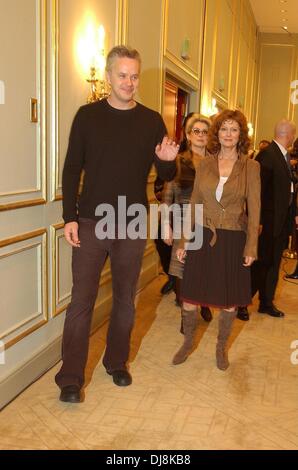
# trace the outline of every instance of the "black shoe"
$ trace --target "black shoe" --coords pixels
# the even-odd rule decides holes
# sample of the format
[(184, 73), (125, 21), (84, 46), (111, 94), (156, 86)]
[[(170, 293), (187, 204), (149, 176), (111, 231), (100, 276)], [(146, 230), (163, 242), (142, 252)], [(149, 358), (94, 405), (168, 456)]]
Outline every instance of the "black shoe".
[(118, 386), (129, 386), (132, 382), (132, 378), (128, 371), (126, 370), (116, 370), (114, 371), (107, 371), (107, 373), (113, 377), (113, 382)]
[(258, 311), (260, 313), (265, 313), (271, 316), (276, 317), (284, 317), (285, 315), (282, 311), (278, 310), (274, 305), (274, 304), (267, 306), (269, 305), (264, 305), (260, 304)]
[(60, 401), (64, 402), (75, 403), (80, 403), (81, 401), (80, 389), (79, 386), (75, 385), (69, 385), (62, 388), (61, 391), (60, 397)]
[(237, 318), (243, 321), (248, 321), (249, 319), (249, 314), (247, 308), (248, 307), (238, 307)]
[(170, 277), (169, 279), (164, 285), (161, 289), (161, 291), (160, 291), (162, 295), (165, 295), (169, 293), (174, 289), (175, 285), (175, 277)]
[(202, 317), (206, 322), (210, 322), (211, 321), (213, 317), (210, 309), (208, 308), (210, 307), (205, 307), (201, 306), (201, 308), (200, 312)]

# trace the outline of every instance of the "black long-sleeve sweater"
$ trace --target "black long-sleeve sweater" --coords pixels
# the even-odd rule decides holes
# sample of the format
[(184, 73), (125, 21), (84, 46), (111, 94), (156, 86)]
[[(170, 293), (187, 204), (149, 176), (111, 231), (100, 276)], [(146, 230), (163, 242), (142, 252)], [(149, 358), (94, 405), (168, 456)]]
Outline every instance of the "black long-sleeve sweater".
[[(81, 217), (96, 219), (95, 210), (98, 205), (103, 203), (110, 204), (117, 210), (118, 196), (126, 196), (128, 205), (135, 203), (147, 205), (146, 186), (149, 172), (154, 161), (159, 176), (164, 180), (171, 180), (174, 176), (176, 169), (176, 162), (163, 162), (155, 154), (155, 146), (161, 142), (166, 132), (164, 122), (159, 114), (138, 103), (134, 108), (127, 110), (119, 110), (110, 106), (106, 99), (98, 102), (80, 107), (73, 121), (63, 173), (62, 183), (63, 193), (63, 216), (65, 223), (77, 220)], [(83, 189), (78, 201), (77, 199), (79, 180), (83, 168), (85, 172)]]

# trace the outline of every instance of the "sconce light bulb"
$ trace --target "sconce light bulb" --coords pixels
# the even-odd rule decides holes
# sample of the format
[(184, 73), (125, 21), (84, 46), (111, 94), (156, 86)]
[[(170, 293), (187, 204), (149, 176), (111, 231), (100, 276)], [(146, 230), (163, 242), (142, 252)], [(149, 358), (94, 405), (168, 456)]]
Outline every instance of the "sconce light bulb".
[(99, 49), (104, 55), (105, 45), (105, 30), (103, 26), (101, 24), (100, 27), (98, 29), (98, 41)]

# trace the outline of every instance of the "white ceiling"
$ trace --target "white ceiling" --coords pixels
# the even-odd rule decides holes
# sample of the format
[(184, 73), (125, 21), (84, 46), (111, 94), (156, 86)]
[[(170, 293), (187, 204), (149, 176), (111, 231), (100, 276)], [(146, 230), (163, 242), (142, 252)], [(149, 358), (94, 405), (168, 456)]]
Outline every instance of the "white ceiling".
[[(250, 0), (257, 24), (259, 27), (261, 32), (282, 33), (287, 34), (287, 32), (282, 30), (282, 26), (287, 26), (290, 33), (298, 33), (298, 0)], [(281, 10), (286, 10), (286, 12), (281, 12)], [(288, 21), (283, 21), (284, 18)]]

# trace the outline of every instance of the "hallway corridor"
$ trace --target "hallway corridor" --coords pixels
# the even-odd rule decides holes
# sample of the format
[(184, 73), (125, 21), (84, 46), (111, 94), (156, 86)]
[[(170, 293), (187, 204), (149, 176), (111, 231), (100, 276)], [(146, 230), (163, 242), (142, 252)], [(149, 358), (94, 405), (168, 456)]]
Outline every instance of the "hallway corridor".
[[(256, 313), (256, 302), (249, 310), (253, 312), (249, 322), (235, 321), (229, 357), (232, 365), (225, 373), (216, 369), (214, 354), (217, 330), (217, 311), (214, 312), (214, 319), (209, 325), (200, 318), (196, 349), (186, 362), (179, 366), (171, 366), (171, 359), (183, 339), (179, 331), (180, 316), (179, 309), (174, 306), (174, 293), (162, 298), (159, 291), (166, 278), (161, 275), (140, 293), (137, 302), (137, 320), (132, 339), (131, 370), (133, 377), (133, 385), (125, 388), (116, 387), (101, 365), (106, 329), (106, 324), (92, 336), (84, 403), (76, 405), (62, 403), (58, 401), (59, 392), (54, 382), (54, 378), (58, 365), (51, 370), (26, 390), (0, 413), (0, 449), (142, 449), (155, 450), (226, 449), (298, 449), (298, 365), (291, 364), (291, 342), (298, 339), (298, 290), (296, 285), (281, 280), (276, 303), (287, 313), (283, 320)], [(293, 266), (292, 261), (286, 261), (286, 269), (289, 273)]]

